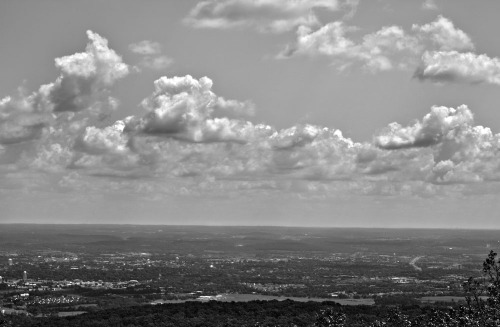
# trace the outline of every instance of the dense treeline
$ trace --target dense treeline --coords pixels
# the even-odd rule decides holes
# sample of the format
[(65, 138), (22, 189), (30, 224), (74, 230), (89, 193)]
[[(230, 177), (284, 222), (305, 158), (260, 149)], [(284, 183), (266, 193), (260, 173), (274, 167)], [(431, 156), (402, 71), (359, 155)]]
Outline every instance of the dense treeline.
[(150, 306), (140, 306), (101, 311), (74, 317), (58, 318), (53, 317), (41, 318), (18, 317), (13, 321), (14, 325), (31, 326), (156, 326), (170, 326), (174, 327), (195, 326), (312, 326), (319, 311), (332, 307), (338, 312), (343, 308), (332, 302), (318, 303), (310, 302), (304, 303), (289, 301), (270, 301), (234, 302), (221, 302), (211, 301), (207, 303), (191, 302)]
[[(205, 303), (191, 302), (150, 306), (136, 306), (97, 311), (74, 317), (53, 317), (37, 318), (20, 316), (8, 318), (13, 326), (128, 326), (177, 326), (181, 327), (210, 326), (293, 326), (302, 327), (325, 326), (346, 326), (359, 327), (374, 326), (383, 321), (396, 321), (395, 319), (423, 316), (440, 311), (429, 307), (421, 307), (417, 305), (403, 306), (396, 310), (392, 307), (378, 306), (344, 306), (331, 302), (297, 302), (289, 300), (281, 301), (273, 301), (227, 302), (210, 301)], [(441, 309), (441, 313), (446, 313), (448, 309)]]

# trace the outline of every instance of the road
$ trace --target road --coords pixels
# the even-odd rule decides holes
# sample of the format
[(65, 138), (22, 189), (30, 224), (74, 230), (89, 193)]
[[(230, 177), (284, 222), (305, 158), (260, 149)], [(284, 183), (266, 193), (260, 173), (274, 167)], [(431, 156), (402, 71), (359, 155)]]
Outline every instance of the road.
[(424, 256), (418, 256), (416, 257), (410, 261), (410, 265), (416, 270), (418, 271), (422, 271), (422, 268), (421, 268), (416, 265), (417, 261), (421, 259)]

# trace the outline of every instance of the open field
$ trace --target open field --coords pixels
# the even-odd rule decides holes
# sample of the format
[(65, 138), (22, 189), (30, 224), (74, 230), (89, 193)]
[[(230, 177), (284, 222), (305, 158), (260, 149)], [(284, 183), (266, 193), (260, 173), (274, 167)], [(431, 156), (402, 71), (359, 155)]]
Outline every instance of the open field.
[[(423, 297), (420, 299), (422, 303), (427, 303), (446, 302), (453, 303), (464, 302), (466, 301), (465, 297), (461, 296), (425, 296), (427, 297)], [(485, 296), (480, 296), (481, 299), (485, 300), (488, 298)]]

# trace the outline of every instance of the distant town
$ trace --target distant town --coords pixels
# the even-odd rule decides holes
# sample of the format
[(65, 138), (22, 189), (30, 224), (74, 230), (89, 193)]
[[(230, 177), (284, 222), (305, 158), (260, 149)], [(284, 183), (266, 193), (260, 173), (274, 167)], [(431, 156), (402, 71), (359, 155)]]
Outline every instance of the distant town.
[[(101, 229), (94, 235), (92, 230), (56, 232), (40, 231), (28, 241), (12, 242), (5, 236), (0, 253), (0, 310), (3, 315), (20, 314), (41, 317), (51, 315), (68, 316), (115, 307), (188, 301), (272, 299), (296, 299), (320, 301), (334, 301), (344, 305), (370, 305), (400, 301), (401, 295), (409, 302), (427, 303), (456, 302), (463, 300), (462, 284), (471, 276), (478, 275), (481, 260), (494, 239), (488, 241), (489, 235), (479, 235), (482, 239), (461, 239), (462, 247), (456, 247), (457, 235), (445, 233), (441, 246), (410, 237), (402, 239), (380, 238), (381, 231), (359, 236), (357, 241), (333, 233), (329, 238), (317, 230), (256, 230), (251, 228), (236, 230), (202, 229), (194, 233), (189, 230), (182, 232), (180, 227), (165, 231), (157, 227), (153, 234), (149, 227), (138, 232), (128, 227), (118, 231)], [(330, 251), (326, 245), (343, 251)], [(143, 251), (130, 251), (133, 247)]]

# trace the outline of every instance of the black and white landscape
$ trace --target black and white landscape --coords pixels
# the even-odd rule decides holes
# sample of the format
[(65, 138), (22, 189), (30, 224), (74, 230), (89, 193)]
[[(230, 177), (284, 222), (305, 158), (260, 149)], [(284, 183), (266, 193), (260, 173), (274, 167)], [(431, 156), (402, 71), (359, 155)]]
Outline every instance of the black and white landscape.
[(365, 326), (374, 325), (497, 326), (500, 297), (500, 276), (497, 259), (500, 201), (500, 115), (497, 110), (500, 79), (500, 47), (496, 35), (500, 2), (456, 0), (193, 0), (138, 1), (126, 0), (44, 1), (27, 0), (0, 2), (0, 288), (1, 325), (65, 325), (270, 326)]

